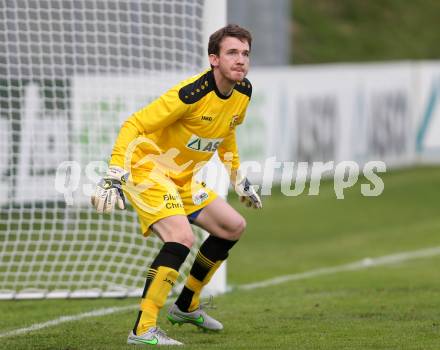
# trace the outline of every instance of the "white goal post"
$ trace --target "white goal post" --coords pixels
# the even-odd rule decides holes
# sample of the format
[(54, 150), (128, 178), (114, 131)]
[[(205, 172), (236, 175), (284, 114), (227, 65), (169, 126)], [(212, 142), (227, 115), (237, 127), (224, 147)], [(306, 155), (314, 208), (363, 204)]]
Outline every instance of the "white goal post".
[[(102, 216), (96, 214), (89, 203), (89, 196), (96, 181), (103, 172), (114, 141), (123, 120), (180, 80), (198, 72), (208, 66), (206, 58), (208, 35), (226, 23), (226, 0), (77, 0), (73, 1), (51, 0), (7, 0), (0, 3), (0, 33), (3, 49), (0, 57), (0, 299), (102, 297), (141, 296), (148, 266), (162, 244), (157, 238), (142, 238), (136, 214), (130, 209)], [(213, 294), (226, 291), (225, 268), (221, 268), (214, 278), (207, 291)], [(221, 194), (226, 195), (227, 184), (222, 175), (211, 172), (209, 181)], [(198, 243), (181, 269), (182, 277), (187, 274), (204, 233), (198, 231)], [(182, 286), (181, 276), (176, 290)]]

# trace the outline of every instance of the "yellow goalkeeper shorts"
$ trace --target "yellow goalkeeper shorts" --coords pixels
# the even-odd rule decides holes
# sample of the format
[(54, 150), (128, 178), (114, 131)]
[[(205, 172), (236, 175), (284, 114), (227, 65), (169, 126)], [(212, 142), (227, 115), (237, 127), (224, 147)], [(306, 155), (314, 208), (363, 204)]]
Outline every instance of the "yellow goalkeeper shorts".
[(135, 209), (139, 217), (142, 232), (144, 236), (148, 236), (151, 232), (151, 225), (161, 219), (167, 217), (175, 215), (183, 215), (188, 216), (191, 220), (191, 215), (196, 213), (214, 200), (218, 195), (212, 190), (206, 187), (204, 183), (194, 181), (181, 186), (176, 185), (173, 181), (166, 177), (157, 176), (157, 174), (147, 173), (140, 176), (135, 176), (131, 175), (129, 180), (123, 189), (127, 198)]

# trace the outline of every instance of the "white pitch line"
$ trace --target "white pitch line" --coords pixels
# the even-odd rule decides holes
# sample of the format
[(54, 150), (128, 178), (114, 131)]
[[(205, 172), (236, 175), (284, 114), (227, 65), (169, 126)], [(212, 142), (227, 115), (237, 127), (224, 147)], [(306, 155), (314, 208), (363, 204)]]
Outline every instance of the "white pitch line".
[[(240, 285), (235, 287), (236, 290), (249, 290), (267, 287), (283, 283), (305, 279), (323, 275), (328, 275), (346, 271), (352, 271), (364, 269), (370, 267), (392, 264), (420, 258), (426, 258), (440, 255), (440, 246), (426, 249), (400, 253), (374, 258), (368, 258), (352, 263), (326, 268), (317, 269), (306, 272), (282, 276), (258, 282)], [(0, 338), (19, 335), (62, 324), (63, 323), (78, 321), (86, 318), (103, 316), (116, 313), (127, 311), (138, 308), (138, 305), (129, 305), (129, 306), (106, 308), (70, 316), (64, 316), (42, 323), (37, 323), (25, 328), (22, 328), (0, 333)]]
[(31, 332), (50, 327), (59, 325), (63, 323), (78, 321), (86, 318), (103, 316), (107, 315), (126, 311), (138, 308), (138, 305), (128, 305), (130, 306), (119, 307), (115, 307), (100, 309), (88, 312), (70, 316), (62, 316), (58, 318), (42, 323), (37, 323), (25, 328), (17, 329), (2, 333), (0, 333), (0, 338), (4, 337), (15, 336)]
[(323, 275), (328, 275), (346, 271), (352, 271), (364, 269), (370, 267), (386, 265), (421, 258), (434, 257), (432, 256), (440, 255), (440, 246), (421, 250), (393, 254), (376, 258), (366, 258), (357, 262), (326, 268), (320, 268), (306, 272), (281, 276), (269, 279), (263, 281), (246, 284), (236, 286), (236, 289), (241, 290), (251, 290), (276, 285), (283, 283), (305, 279)]

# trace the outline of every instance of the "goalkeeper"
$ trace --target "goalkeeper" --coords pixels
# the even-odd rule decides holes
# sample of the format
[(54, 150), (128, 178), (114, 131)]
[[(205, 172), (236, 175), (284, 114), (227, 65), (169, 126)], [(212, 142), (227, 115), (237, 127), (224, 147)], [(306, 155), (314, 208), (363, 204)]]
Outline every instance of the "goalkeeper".
[(251, 97), (252, 88), (250, 82), (245, 78), (249, 67), (249, 57), (252, 38), (247, 30), (237, 25), (229, 25), (213, 33), (209, 38), (208, 52), (211, 68), (178, 84), (151, 103), (128, 118), (122, 126), (112, 152), (108, 174), (98, 183), (92, 202), (98, 212), (111, 212), (116, 204), (124, 210), (126, 196), (138, 213), (143, 234), (147, 236), (151, 233), (158, 235), (164, 244), (149, 268), (137, 318), (127, 340), (129, 344), (183, 345), (170, 337), (157, 327), (157, 316), (177, 278), (179, 269), (189, 253), (195, 239), (190, 223), (197, 225), (210, 234), (200, 247), (182, 292), (168, 312), (168, 319), (174, 324), (190, 323), (207, 330), (219, 331), (223, 329), (222, 324), (207, 314), (200, 306), (200, 293), (240, 238), (245, 228), (245, 219), (212, 190), (194, 180), (193, 176), (216, 152), (229, 170), (232, 184), (242, 200), (250, 207), (262, 208), (261, 200), (247, 179), (239, 174), (239, 158), (235, 133), (236, 126), (242, 123)]

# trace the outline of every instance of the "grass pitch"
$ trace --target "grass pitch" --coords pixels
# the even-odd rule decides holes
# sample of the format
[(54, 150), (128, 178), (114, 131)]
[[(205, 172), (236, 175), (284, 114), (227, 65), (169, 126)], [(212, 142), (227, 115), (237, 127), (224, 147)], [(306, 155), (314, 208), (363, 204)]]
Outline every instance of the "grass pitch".
[[(184, 342), (188, 349), (438, 349), (440, 345), (440, 255), (365, 269), (319, 276), (248, 291), (236, 289), (215, 299), (217, 308), (210, 313), (224, 322), (225, 330), (219, 334), (203, 333), (188, 325), (173, 327), (166, 322), (164, 311), (160, 317), (160, 325), (173, 337)], [(361, 178), (357, 186), (345, 191), (346, 198), (340, 201), (335, 198), (332, 182), (322, 183), (319, 196), (284, 197), (277, 190), (272, 196), (263, 198), (265, 208), (260, 212), (242, 209), (236, 201), (231, 202), (247, 217), (248, 227), (245, 236), (234, 248), (228, 263), (228, 281), (233, 287), (282, 275), (305, 272), (323, 267), (330, 267), (379, 256), (440, 246), (440, 218), (438, 214), (438, 197), (440, 185), (440, 167), (401, 170), (383, 175), (386, 191), (379, 197), (364, 197), (360, 195)], [(0, 338), (0, 349), (134, 349), (125, 344), (128, 331), (132, 326), (136, 316), (136, 309), (131, 309), (123, 312), (65, 323), (20, 335)], [(0, 334), (67, 315), (75, 315), (97, 309), (137, 304), (137, 299), (101, 300), (70, 300), (6, 301), (0, 302)]]
[(355, 62), (418, 59), (438, 59), (440, 55), (440, 46), (436, 45), (438, 21), (437, 15), (440, 10), (440, 2), (433, 0), (414, 0), (410, 1), (392, 0), (371, 1), (353, 0), (292, 0), (292, 11), (291, 16), (293, 23), (292, 48), (292, 57), (291, 62), (295, 64), (333, 62)]

